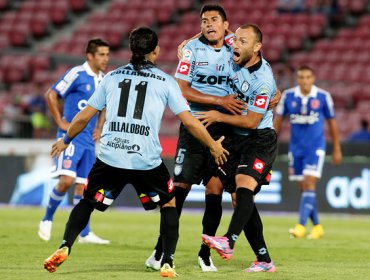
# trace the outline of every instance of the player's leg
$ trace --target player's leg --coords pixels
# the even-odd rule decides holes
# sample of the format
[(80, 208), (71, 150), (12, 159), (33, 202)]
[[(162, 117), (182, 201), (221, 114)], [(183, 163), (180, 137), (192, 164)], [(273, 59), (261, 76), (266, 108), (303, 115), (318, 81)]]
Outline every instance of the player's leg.
[(262, 221), (255, 204), (254, 209), (250, 218), (248, 222), (244, 228), (244, 232), (247, 239), (250, 245), (256, 256), (256, 260), (251, 264), (252, 265), (243, 271), (247, 272), (275, 272), (275, 266), (270, 257), (264, 237), (263, 232), (263, 226)]
[[(95, 161), (95, 147), (80, 147), (79, 149), (83, 152), (76, 170), (77, 175), (73, 201), (75, 205), (82, 199), (85, 187), (87, 183), (87, 177)], [(93, 232), (91, 231), (90, 226), (90, 220), (80, 233), (80, 237), (79, 238), (78, 243), (83, 244), (99, 244), (103, 245), (111, 243), (109, 240), (106, 240), (98, 236)]]
[(302, 156), (298, 156), (294, 153), (291, 150), (288, 155), (289, 157), (289, 180), (292, 181), (297, 181), (298, 183), (299, 188), (301, 192), (301, 196), (299, 206), (299, 223), (296, 224), (294, 228), (290, 228), (289, 231), (290, 236), (293, 237), (297, 238), (301, 238), (305, 236), (306, 229), (305, 224), (306, 226), (306, 219), (303, 218), (303, 210), (304, 202), (302, 199), (302, 195), (304, 187), (304, 185), (303, 178), (304, 180), (303, 171), (303, 162), (304, 158)]
[(43, 219), (40, 221), (39, 226), (38, 234), (40, 238), (46, 241), (49, 241), (51, 237), (52, 224), (55, 212), (64, 198), (69, 188), (74, 184), (75, 178), (70, 176), (60, 175), (58, 184), (52, 189), (50, 194), (49, 201)]
[(318, 239), (324, 235), (324, 231), (322, 226), (319, 221), (317, 203), (316, 194), (317, 182), (319, 178), (321, 178), (325, 155), (325, 151), (320, 149), (319, 149), (307, 157), (305, 163), (303, 171), (304, 177), (303, 194), (305, 194), (306, 200), (305, 198), (306, 208), (310, 209), (308, 214), (308, 218), (312, 219), (313, 227), (311, 233), (307, 237), (310, 239)]
[(81, 231), (87, 224), (94, 209), (101, 211), (105, 211), (113, 202), (115, 198), (119, 195), (127, 181), (123, 180), (126, 178), (125, 174), (121, 174), (119, 169), (113, 168), (98, 160), (89, 174), (89, 183), (86, 187), (84, 194), (84, 198), (80, 200), (78, 204), (73, 209), (70, 214), (65, 230), (62, 242), (58, 250), (54, 252), (51, 256), (44, 261), (44, 268), (50, 272), (54, 272), (67, 258), (77, 237)]
[[(177, 144), (177, 148), (174, 169), (174, 181), (177, 213), (180, 218), (182, 210), (187, 196), (191, 189), (192, 184), (199, 184), (201, 180), (201, 173), (203, 166), (203, 159), (202, 154), (205, 148), (189, 133), (185, 127), (181, 123), (180, 128), (179, 140)], [(145, 262), (146, 267), (155, 270), (159, 270), (162, 256), (162, 242), (163, 238), (159, 235), (157, 242), (151, 255)]]

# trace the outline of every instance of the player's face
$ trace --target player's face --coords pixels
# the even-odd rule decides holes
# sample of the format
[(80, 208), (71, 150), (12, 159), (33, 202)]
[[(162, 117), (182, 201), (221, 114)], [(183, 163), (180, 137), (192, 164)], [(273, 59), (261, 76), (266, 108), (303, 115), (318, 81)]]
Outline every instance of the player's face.
[(103, 71), (106, 69), (109, 61), (109, 47), (101, 46), (102, 47), (98, 47), (97, 50), (94, 55), (90, 54), (88, 54), (88, 59), (90, 59), (90, 65), (92, 69), (94, 72)]
[(201, 32), (210, 43), (212, 45), (223, 44), (225, 33), (225, 31), (228, 27), (228, 22), (223, 20), (221, 16), (218, 11), (208, 11), (202, 14), (201, 23)]
[(297, 72), (297, 82), (302, 92), (307, 94), (310, 92), (313, 85), (315, 81), (315, 77), (312, 71), (307, 69), (308, 70), (301, 70)]
[(233, 43), (233, 62), (241, 66), (244, 66), (250, 61), (254, 54), (258, 52), (261, 48), (262, 44), (257, 42), (255, 33), (254, 33), (252, 28), (248, 28), (244, 29), (238, 28), (235, 33)]

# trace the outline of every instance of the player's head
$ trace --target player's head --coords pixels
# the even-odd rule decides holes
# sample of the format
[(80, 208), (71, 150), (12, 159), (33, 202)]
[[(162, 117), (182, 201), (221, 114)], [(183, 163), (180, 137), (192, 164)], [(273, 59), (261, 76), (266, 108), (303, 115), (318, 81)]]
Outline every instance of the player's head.
[(220, 43), (224, 44), (223, 43), (226, 29), (230, 26), (229, 25), (225, 11), (222, 6), (215, 4), (208, 4), (203, 6), (200, 13), (201, 21), (201, 32), (211, 45), (216, 45)]
[(258, 26), (253, 24), (244, 24), (237, 29), (234, 36), (233, 45), (234, 52), (233, 55), (233, 61), (240, 66), (244, 67), (247, 63), (251, 61), (251, 59), (258, 56), (258, 54), (262, 47), (262, 33)]
[(110, 48), (108, 43), (98, 38), (90, 39), (86, 47), (86, 52), (87, 60), (92, 70), (96, 73), (100, 71), (104, 71), (106, 68), (108, 64), (109, 60), (109, 52)]
[(300, 88), (302, 93), (307, 94), (310, 92), (313, 85), (315, 81), (315, 76), (313, 70), (308, 66), (304, 65), (300, 67), (299, 67), (297, 71), (296, 76), (297, 82)]
[(154, 63), (159, 54), (158, 38), (156, 33), (152, 29), (145, 27), (140, 27), (131, 31), (129, 38), (129, 45), (132, 55), (130, 61), (133, 65), (135, 70), (139, 71), (145, 68), (152, 67), (152, 63)]

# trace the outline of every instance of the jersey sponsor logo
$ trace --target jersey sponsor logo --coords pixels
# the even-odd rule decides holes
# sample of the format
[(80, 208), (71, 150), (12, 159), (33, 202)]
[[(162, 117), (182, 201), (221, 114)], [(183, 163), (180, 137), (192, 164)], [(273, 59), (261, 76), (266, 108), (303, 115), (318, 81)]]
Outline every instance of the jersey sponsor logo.
[(139, 154), (141, 156), (143, 155), (139, 152), (141, 148), (140, 147), (139, 145), (135, 144), (131, 146), (131, 150), (128, 150), (127, 153), (130, 154), (134, 154), (132, 153)]
[(70, 167), (71, 169), (72, 164), (72, 160), (68, 159), (64, 159), (66, 160), (63, 160), (63, 168), (69, 169)]
[(208, 64), (208, 62), (197, 62), (196, 61), (195, 66), (207, 66)]
[(171, 193), (174, 189), (174, 185), (172, 179), (173, 178), (170, 178), (167, 183), (168, 189), (168, 193)]
[(231, 83), (231, 80), (229, 76), (219, 76), (211, 75), (207, 76), (207, 75), (198, 74), (196, 75), (196, 79), (195, 81), (202, 84), (216, 85), (217, 84), (227, 84)]
[(257, 95), (255, 100), (254, 105), (255, 106), (259, 108), (263, 109), (265, 108), (267, 103), (267, 98), (268, 100), (267, 96), (265, 96)]
[(311, 125), (317, 122), (319, 122), (319, 113), (317, 112), (311, 111), (309, 115), (305, 115), (295, 114), (290, 115), (290, 120), (291, 124), (309, 124)]
[(190, 50), (186, 49), (183, 51), (183, 61), (190, 61), (191, 55), (192, 57), (192, 52)]
[(225, 69), (225, 64), (220, 65), (216, 64), (216, 71), (224, 71)]
[(231, 37), (225, 40), (225, 41), (227, 45), (232, 46), (233, 43), (233, 39), (235, 38)]
[(312, 109), (318, 109), (320, 105), (320, 101), (318, 99), (314, 99), (310, 101), (310, 105)]
[(257, 158), (256, 158), (253, 164), (253, 169), (257, 171), (260, 174), (262, 174), (263, 170), (265, 166), (265, 162)]
[(78, 104), (78, 109), (81, 110), (85, 109), (88, 103), (88, 101), (83, 99), (79, 101)]
[(177, 72), (177, 73), (185, 75), (188, 75), (189, 74), (190, 64), (188, 62), (182, 61), (179, 66)]

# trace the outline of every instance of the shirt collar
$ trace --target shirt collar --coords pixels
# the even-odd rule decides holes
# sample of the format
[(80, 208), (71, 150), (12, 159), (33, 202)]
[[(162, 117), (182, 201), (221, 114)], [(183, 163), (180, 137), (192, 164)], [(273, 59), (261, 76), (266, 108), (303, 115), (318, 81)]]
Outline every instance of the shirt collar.
[(102, 79), (104, 75), (104, 72), (100, 71), (99, 72), (97, 75), (95, 72), (93, 72), (90, 66), (86, 60), (82, 66), (85, 70), (89, 76), (95, 77), (99, 79)]
[(313, 85), (309, 94), (307, 95), (303, 95), (299, 86), (296, 86), (294, 92), (294, 96), (297, 97), (302, 97), (300, 98), (309, 97), (316, 98), (317, 96), (318, 89), (317, 88), (315, 85)]

